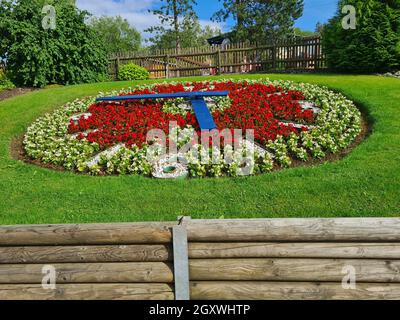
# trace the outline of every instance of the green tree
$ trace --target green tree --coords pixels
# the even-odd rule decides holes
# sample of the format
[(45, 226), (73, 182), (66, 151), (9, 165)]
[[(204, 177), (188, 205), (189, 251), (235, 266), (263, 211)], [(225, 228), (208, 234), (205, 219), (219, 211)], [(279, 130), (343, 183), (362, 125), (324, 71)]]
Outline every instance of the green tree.
[(315, 29), (315, 33), (318, 35), (322, 35), (323, 34), (323, 30), (325, 26), (325, 25), (320, 22), (317, 22)]
[[(95, 33), (85, 22), (89, 14), (85, 11), (78, 10), (71, 0), (0, 0), (0, 57), (6, 59), (8, 73), (15, 84), (21, 86), (36, 86), (40, 87), (50, 84), (70, 84), (84, 82), (92, 82), (104, 79), (106, 75), (107, 63), (107, 57), (105, 49), (105, 44), (100, 41)], [(53, 5), (56, 12), (55, 29), (44, 29), (42, 23), (46, 15), (42, 13), (43, 6), (48, 4)]]
[(112, 17), (108, 17), (104, 16), (99, 18), (94, 18), (90, 21), (90, 25), (98, 34), (100, 38), (102, 43), (106, 44), (106, 49), (109, 54), (121, 52), (134, 51), (140, 50), (141, 46), (141, 34), (135, 28), (131, 27), (128, 21), (120, 16)]
[(213, 19), (217, 21), (225, 21), (230, 17), (234, 17), (236, 24), (234, 31), (236, 35), (236, 39), (241, 41), (246, 40), (254, 41), (273, 42), (293, 36), (294, 21), (302, 16), (304, 8), (304, 4), (303, 0), (271, 0), (267, 1), (263, 0), (218, 0), (223, 2), (223, 8), (214, 14)]
[[(198, 17), (185, 16), (180, 24), (179, 33), (180, 44), (180, 48), (199, 47), (203, 46), (208, 45), (207, 39), (221, 34), (221, 30), (217, 28), (213, 28), (207, 25), (203, 29), (201, 26)], [(153, 43), (152, 49), (161, 49), (176, 48), (176, 35), (174, 30), (165, 30), (165, 32), (156, 35), (149, 40)]]
[[(339, 0), (338, 10), (336, 14), (323, 29), (323, 43), (327, 58), (328, 67), (341, 72), (348, 72), (365, 73), (387, 71), (400, 67), (400, 1), (396, 0)], [(344, 5), (353, 5), (356, 9), (356, 29), (343, 29), (342, 22), (346, 15), (341, 12)]]
[(301, 28), (295, 28), (294, 30), (294, 34), (295, 36), (304, 37), (308, 37), (315, 36), (318, 34), (315, 32), (310, 31), (306, 30), (302, 30)]
[(231, 16), (236, 22), (235, 31), (240, 34), (245, 28), (244, 24), (247, 13), (248, 7), (251, 1), (247, 0), (218, 0), (219, 2), (223, 2), (223, 8), (218, 11), (214, 14), (212, 19), (216, 21), (223, 22), (227, 21)]
[(188, 18), (193, 18), (197, 16), (192, 6), (197, 2), (194, 0), (161, 0), (162, 6), (158, 9), (151, 11), (154, 15), (157, 15), (160, 21), (161, 25), (152, 27), (145, 31), (156, 34), (153, 42), (157, 42), (157, 37), (163, 37), (164, 34), (171, 34), (171, 30), (176, 49), (179, 51), (181, 47), (181, 35), (182, 23), (179, 19)]

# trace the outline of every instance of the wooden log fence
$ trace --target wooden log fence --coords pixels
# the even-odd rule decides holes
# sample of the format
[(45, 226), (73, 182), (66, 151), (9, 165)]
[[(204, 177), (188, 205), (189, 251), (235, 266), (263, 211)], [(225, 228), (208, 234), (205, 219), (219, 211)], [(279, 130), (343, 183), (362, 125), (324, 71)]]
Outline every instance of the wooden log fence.
[[(187, 299), (198, 300), (304, 299), (308, 300), (363, 299), (400, 299), (400, 218), (280, 219), (220, 220), (193, 220), (185, 218), (175, 222), (70, 225), (0, 226), (0, 299), (81, 299), (162, 300)], [(55, 271), (55, 288), (48, 288), (42, 284), (45, 275), (44, 268), (51, 266)], [(354, 288), (342, 285), (349, 269), (354, 273)]]
[(122, 53), (114, 55), (109, 58), (109, 76), (116, 80), (120, 66), (129, 63), (134, 63), (147, 69), (151, 77), (155, 79), (196, 76), (205, 76), (221, 74), (267, 72), (314, 71), (325, 69), (326, 65), (320, 37), (307, 37), (298, 39), (281, 41), (273, 45), (269, 45), (257, 43), (241, 43), (225, 45), (181, 49), (178, 53), (176, 49), (159, 50), (146, 54), (142, 54), (134, 52)]

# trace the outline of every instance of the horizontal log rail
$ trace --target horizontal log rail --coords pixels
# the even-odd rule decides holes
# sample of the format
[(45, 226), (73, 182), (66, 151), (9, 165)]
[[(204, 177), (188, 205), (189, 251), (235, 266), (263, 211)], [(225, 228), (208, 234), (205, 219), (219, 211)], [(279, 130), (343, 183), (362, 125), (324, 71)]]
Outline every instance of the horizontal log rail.
[[(202, 220), (185, 219), (175, 222), (99, 224), (75, 225), (44, 225), (0, 226), (0, 299), (141, 299), (187, 299), (230, 299), (400, 299), (400, 218), (282, 219)], [(45, 265), (55, 269), (55, 289), (46, 289), (42, 284)], [(355, 288), (345, 288), (342, 283), (350, 267), (355, 276)], [(180, 236), (174, 234), (174, 230), (179, 230)], [(184, 268), (189, 274), (189, 279), (185, 275)]]
[(353, 290), (344, 290), (339, 283), (300, 282), (246, 282), (242, 281), (230, 282), (221, 282), (195, 281), (191, 283), (191, 296), (192, 300), (378, 300), (398, 300), (400, 296), (400, 284), (379, 284), (361, 283)]
[(75, 300), (79, 299), (84, 300), (174, 300), (174, 291), (173, 286), (166, 284), (160, 284), (156, 283), (148, 284), (125, 284), (59, 284), (55, 290), (44, 290), (41, 285), (35, 284), (5, 285), (0, 285), (0, 300)]
[(175, 223), (140, 223), (134, 224), (128, 223), (112, 224), (105, 224), (75, 225), (59, 225), (7, 226), (0, 227), (0, 246), (33, 245), (47, 245), (102, 244), (134, 244), (143, 243), (147, 244), (158, 243), (170, 243), (172, 238), (171, 228)]
[(203, 260), (190, 260), (190, 270), (191, 280), (196, 281), (274, 281), (327, 282), (336, 282), (340, 284), (344, 276), (342, 272), (344, 266), (354, 266), (358, 282), (396, 283), (400, 283), (400, 260), (357, 260), (345, 259), (341, 260), (335, 259), (205, 259)]
[(33, 264), (38, 263), (42, 264), (51, 263), (79, 263), (83, 261), (88, 263), (103, 262), (163, 262), (172, 261), (172, 250), (171, 246), (162, 244), (158, 245), (111, 245), (71, 246), (36, 246), (14, 247), (0, 247), (0, 264)]
[[(56, 283), (173, 283), (173, 269), (171, 265), (167, 263), (157, 262), (145, 262), (141, 263), (74, 263), (52, 264), (56, 271)], [(9, 284), (13, 283), (26, 284), (35, 284), (40, 283), (43, 277), (41, 264), (26, 264), (10, 265), (4, 264), (0, 266), (0, 284)]]
[(339, 241), (344, 242), (348, 241), (359, 242), (400, 242), (400, 219), (374, 219), (340, 218), (338, 219), (260, 219), (238, 220), (194, 220), (187, 226), (189, 241), (196, 242), (206, 241), (210, 242), (247, 241), (251, 242), (280, 241), (291, 241), (310, 242), (315, 241), (334, 242)]
[(343, 243), (337, 242), (333, 243), (315, 242), (306, 243), (294, 242), (268, 242), (270, 243), (257, 242), (239, 243), (241, 242), (223, 243), (189, 243), (189, 257), (192, 259), (208, 259), (213, 258), (217, 259), (230, 258), (327, 258), (350, 259), (400, 259), (400, 245), (397, 243)]

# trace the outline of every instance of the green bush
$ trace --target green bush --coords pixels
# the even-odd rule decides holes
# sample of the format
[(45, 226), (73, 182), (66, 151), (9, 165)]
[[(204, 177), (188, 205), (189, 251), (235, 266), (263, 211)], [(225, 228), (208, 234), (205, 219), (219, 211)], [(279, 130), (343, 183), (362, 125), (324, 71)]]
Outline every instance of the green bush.
[[(0, 57), (7, 59), (7, 69), (13, 82), (19, 86), (26, 86), (43, 87), (49, 84), (72, 84), (86, 82), (94, 82), (102, 80), (107, 71), (107, 56), (104, 44), (97, 37), (95, 32), (85, 22), (88, 16), (88, 12), (79, 10), (71, 1), (59, 0), (0, 0)], [(41, 22), (47, 15), (42, 13), (42, 9), (45, 4), (53, 5), (56, 12), (56, 29), (44, 29)]]
[(123, 81), (144, 80), (149, 79), (149, 72), (144, 68), (139, 66), (132, 63), (130, 63), (120, 67), (118, 77), (119, 80)]
[[(363, 73), (382, 72), (394, 70), (400, 67), (400, 1), (396, 0), (341, 0), (339, 3), (339, 8), (337, 13), (324, 28), (323, 35), (323, 44), (327, 59), (328, 67), (336, 71), (342, 72)], [(340, 12), (344, 5), (353, 5), (356, 9), (356, 29), (345, 30), (342, 26), (342, 19), (346, 16)]]
[(13, 83), (9, 80), (4, 69), (0, 68), (0, 90), (9, 89), (13, 88), (14, 87)]

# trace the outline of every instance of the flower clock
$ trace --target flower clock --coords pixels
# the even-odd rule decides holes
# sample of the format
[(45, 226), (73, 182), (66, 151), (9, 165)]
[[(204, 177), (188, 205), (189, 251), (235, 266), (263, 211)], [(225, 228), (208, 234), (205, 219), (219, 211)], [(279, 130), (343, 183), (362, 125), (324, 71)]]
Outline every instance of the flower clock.
[[(27, 156), (47, 164), (63, 167), (68, 170), (97, 175), (125, 174), (140, 175), (159, 178), (212, 177), (262, 174), (280, 168), (285, 168), (301, 161), (306, 163), (314, 159), (322, 159), (348, 147), (361, 132), (361, 114), (352, 101), (342, 95), (315, 85), (285, 81), (263, 80), (223, 80), (207, 82), (175, 82), (141, 86), (118, 92), (100, 93), (99, 97), (205, 92), (210, 93), (204, 99), (216, 128), (208, 133), (200, 129), (198, 117), (190, 101), (184, 98), (120, 99), (113, 101), (98, 101), (94, 98), (87, 98), (74, 101), (55, 111), (40, 118), (29, 127), (24, 139), (24, 146)], [(213, 96), (211, 92), (227, 92), (227, 96)]]

